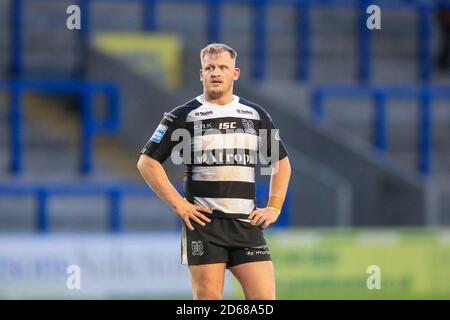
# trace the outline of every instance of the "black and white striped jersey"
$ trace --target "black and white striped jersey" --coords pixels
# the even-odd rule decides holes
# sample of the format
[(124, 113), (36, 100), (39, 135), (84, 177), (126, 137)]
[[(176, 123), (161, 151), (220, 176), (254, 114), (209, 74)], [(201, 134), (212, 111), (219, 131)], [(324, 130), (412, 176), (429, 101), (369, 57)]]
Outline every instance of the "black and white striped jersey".
[[(226, 105), (217, 105), (207, 102), (202, 95), (164, 114), (162, 120), (152, 136), (141, 152), (163, 163), (179, 146), (183, 146), (181, 151), (186, 169), (184, 183), (185, 197), (191, 202), (227, 214), (239, 214), (240, 218), (244, 215), (250, 214), (255, 208), (255, 166), (262, 159), (276, 161), (280, 160), (287, 156), (287, 151), (269, 114), (260, 106), (235, 96), (233, 101)], [(185, 132), (184, 138), (175, 138), (175, 134)]]

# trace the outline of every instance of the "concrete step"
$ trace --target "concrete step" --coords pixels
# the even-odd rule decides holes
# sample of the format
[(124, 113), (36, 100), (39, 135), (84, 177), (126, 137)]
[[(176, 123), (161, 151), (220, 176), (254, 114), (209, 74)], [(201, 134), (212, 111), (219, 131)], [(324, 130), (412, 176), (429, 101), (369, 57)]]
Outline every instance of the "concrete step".
[[(99, 196), (83, 197), (70, 196), (60, 197), (49, 197), (48, 208), (50, 229), (57, 232), (102, 231), (108, 231), (109, 227), (109, 207), (108, 200), (104, 197)], [(149, 197), (127, 197), (123, 198), (122, 209), (123, 228), (127, 231), (139, 231), (173, 229), (179, 222), (175, 214), (161, 201), (157, 197), (153, 196), (149, 193)], [(32, 196), (21, 196), (19, 197), (2, 197), (0, 203), (0, 231), (32, 231), (36, 230), (37, 211), (37, 200)]]
[[(76, 34), (65, 29), (66, 9), (71, 1), (40, 1), (39, 3), (27, 2), (24, 11), (25, 23), (30, 26), (25, 34), (27, 52), (25, 53), (26, 69), (28, 73), (37, 74), (45, 70), (44, 66), (48, 66), (50, 73), (55, 74), (73, 71), (78, 65), (78, 40)], [(311, 23), (312, 45), (313, 81), (326, 82), (352, 82), (356, 81), (357, 41), (355, 30), (355, 13), (353, 9), (320, 9), (312, 9)], [(373, 31), (373, 70), (375, 83), (388, 82), (393, 83), (412, 82), (417, 80), (416, 57), (417, 46), (415, 42), (416, 14), (412, 11), (395, 11), (385, 10), (382, 17), (382, 28), (390, 32)], [(268, 76), (277, 79), (292, 79), (295, 75), (295, 54), (297, 37), (295, 31), (296, 15), (290, 6), (270, 6), (267, 13)], [(176, 32), (182, 35), (183, 39), (199, 48), (206, 43), (206, 12), (204, 4), (177, 4), (163, 3), (158, 6), (158, 24), (161, 31)], [(100, 2), (92, 4), (93, 26), (94, 31), (111, 30), (139, 30), (141, 26), (141, 5), (137, 2)], [(252, 16), (252, 8), (246, 5), (225, 5), (222, 11), (223, 41), (238, 49), (241, 61), (251, 61), (251, 40)], [(8, 54), (0, 54), (0, 67), (6, 68)], [(436, 80), (450, 82), (450, 77), (435, 76)], [(3, 39), (7, 38), (6, 30), (0, 28), (6, 37), (0, 37), (0, 48)], [(8, 7), (7, 0), (2, 0), (1, 6)], [(4, 52), (8, 52), (8, 44), (4, 43)], [(184, 12), (183, 19), (179, 17), (178, 12)], [(242, 76), (247, 77), (245, 70)]]
[[(357, 100), (349, 99), (336, 101), (331, 99), (326, 103), (324, 111), (326, 116), (326, 121), (353, 133), (370, 144), (372, 143), (372, 133), (373, 107), (370, 101), (366, 99)], [(388, 138), (388, 145), (391, 151), (409, 151), (415, 153), (417, 148), (417, 112), (418, 108), (414, 102), (410, 102), (398, 100), (393, 100), (388, 106)], [(289, 112), (296, 114), (310, 115), (310, 92), (305, 86), (285, 81), (271, 81), (263, 85), (263, 91), (272, 96), (277, 100), (285, 103), (290, 106)], [(435, 104), (432, 113), (434, 126), (433, 135), (433, 146), (434, 150), (443, 153), (450, 149), (450, 109), (445, 102), (440, 101)]]
[[(45, 131), (48, 136), (44, 139), (39, 139), (38, 141), (28, 140), (27, 144), (38, 149), (46, 150), (44, 143), (56, 144), (60, 146), (59, 150), (66, 149), (71, 152), (77, 167), (79, 156), (79, 117), (77, 113), (64, 107), (65, 101), (55, 100), (35, 108), (28, 108), (28, 122), (34, 124), (44, 124), (45, 130), (39, 125), (39, 129)], [(139, 150), (130, 150), (126, 148), (120, 137), (98, 136), (94, 142), (95, 146), (96, 166), (100, 174), (117, 174), (120, 176), (133, 179), (137, 179), (136, 163)], [(97, 111), (102, 109), (101, 103), (95, 106)], [(48, 141), (50, 142), (41, 142), (41, 140)], [(33, 137), (39, 136), (35, 134)]]
[[(450, 154), (447, 152), (446, 154), (440, 153), (433, 153), (432, 160), (433, 158), (432, 171), (433, 173), (430, 179), (435, 182), (438, 189), (438, 208), (439, 212), (438, 217), (438, 222), (440, 226), (450, 226)], [(389, 155), (392, 159), (403, 166), (411, 170), (417, 170), (417, 154), (412, 152), (397, 152)]]
[[(50, 31), (45, 29), (44, 30), (28, 29), (26, 33), (24, 38), (25, 50), (40, 50), (45, 49), (58, 50), (67, 50), (65, 51), (75, 50), (79, 49), (81, 45), (79, 36), (76, 32), (63, 28), (53, 29), (53, 27)], [(49, 37), (49, 33), (51, 33), (51, 37)], [(65, 54), (65, 52), (61, 52), (61, 54)]]
[[(449, 152), (432, 150), (434, 151), (431, 154), (431, 166), (434, 178), (439, 178), (442, 176), (447, 176), (450, 172), (450, 156)], [(416, 171), (418, 168), (419, 156), (416, 150), (410, 150), (391, 150), (388, 152), (388, 156), (396, 161), (403, 166), (406, 166), (409, 170)], [(450, 184), (450, 180), (446, 182)]]
[(67, 7), (73, 3), (73, 1), (67, 0), (50, 1), (25, 1), (23, 5), (23, 11), (22, 9), (24, 23), (28, 25), (33, 25), (33, 27), (37, 29), (48, 28), (52, 29), (58, 26), (65, 29), (66, 27), (66, 21), (68, 16), (66, 13)]
[[(369, 144), (373, 144), (373, 106), (368, 101), (352, 101), (335, 103), (329, 102), (325, 110), (327, 123), (331, 123), (345, 130), (353, 133), (364, 140)], [(387, 117), (387, 142), (389, 150), (394, 151), (416, 151), (418, 143), (418, 118), (416, 105), (405, 104), (393, 104), (389, 106)], [(433, 109), (433, 128), (432, 137), (433, 149), (437, 152), (445, 152), (450, 149), (450, 109), (446, 106), (442, 105)]]
[(142, 13), (141, 10), (141, 5), (139, 1), (120, 2), (114, 1), (116, 2), (93, 2), (91, 15), (92, 13), (93, 28), (95, 31), (110, 30), (126, 31), (135, 30), (140, 30), (142, 25), (141, 20)]
[[(78, 46), (77, 39), (73, 32), (55, 26), (65, 23), (65, 8), (70, 4), (68, 0), (55, 3), (43, 1), (42, 3), (28, 3), (25, 9), (25, 22), (31, 26), (26, 33), (26, 47), (30, 48), (25, 57), (27, 71), (36, 74), (45, 65), (52, 66), (52, 73), (65, 72), (78, 66)], [(356, 58), (356, 40), (354, 28), (355, 15), (353, 10), (343, 9), (333, 10), (313, 9), (312, 14), (313, 46), (312, 51), (314, 70), (313, 78), (317, 81), (354, 81), (356, 72), (355, 66)], [(414, 30), (410, 29), (416, 20), (413, 12), (386, 12), (383, 16), (383, 22), (389, 29), (390, 33), (374, 33), (374, 69), (376, 81), (399, 81), (415, 78), (416, 72), (413, 68), (403, 68), (402, 72), (388, 72), (397, 69), (383, 66), (398, 66), (398, 60), (408, 58), (405, 66), (415, 66)], [(295, 45), (296, 41), (295, 26), (296, 15), (292, 8), (281, 6), (272, 6), (267, 10), (268, 22), (267, 28), (268, 36), (268, 76), (275, 78), (293, 78), (295, 74)], [(206, 35), (205, 29), (206, 21), (204, 4), (186, 5), (165, 3), (158, 6), (158, 24), (162, 31), (181, 32), (185, 40), (203, 46)], [(99, 2), (92, 5), (93, 25), (94, 30), (139, 30), (141, 25), (141, 8), (139, 3), (107, 3)], [(242, 31), (250, 31), (252, 11), (248, 5), (228, 5), (223, 7), (223, 40), (238, 49), (241, 59), (251, 59), (251, 33)], [(181, 11), (185, 13), (182, 20), (178, 14)], [(48, 29), (52, 29), (52, 37), (48, 36)]]
[[(181, 31), (186, 34), (190, 32), (205, 31), (206, 19), (204, 7), (202, 4), (174, 4), (166, 3), (158, 6), (158, 15), (159, 19), (158, 24), (162, 30), (171, 31)], [(182, 17), (178, 14), (182, 12)]]
[(36, 203), (32, 196), (25, 197), (0, 197), (0, 231), (31, 231), (35, 229), (36, 222)]
[[(18, 178), (7, 173), (9, 149), (6, 140), (0, 142), (0, 182), (13, 185), (17, 183), (25, 185), (47, 183), (100, 183), (122, 181), (123, 177), (134, 177), (130, 181), (137, 180), (136, 162), (138, 157), (138, 150), (125, 150), (119, 140), (101, 137), (96, 140), (96, 171), (88, 178), (80, 177), (77, 171), (79, 153), (77, 149), (78, 131), (78, 118), (75, 113), (61, 107), (61, 101), (33, 96), (26, 99), (25, 117), (26, 123), (24, 135), (25, 150), (24, 173)], [(49, 223), (53, 231), (83, 232), (108, 230), (108, 200), (101, 196), (84, 197), (78, 196), (66, 196), (64, 197), (50, 197), (49, 202)], [(138, 197), (125, 197), (122, 204), (124, 229), (129, 231), (173, 229), (178, 223), (176, 217), (167, 206), (149, 191), (148, 196)], [(33, 196), (17, 197), (0, 197), (0, 231), (35, 231), (37, 202)], [(0, 119), (4, 124), (7, 113), (5, 108), (0, 108)], [(145, 186), (142, 179), (138, 180)]]

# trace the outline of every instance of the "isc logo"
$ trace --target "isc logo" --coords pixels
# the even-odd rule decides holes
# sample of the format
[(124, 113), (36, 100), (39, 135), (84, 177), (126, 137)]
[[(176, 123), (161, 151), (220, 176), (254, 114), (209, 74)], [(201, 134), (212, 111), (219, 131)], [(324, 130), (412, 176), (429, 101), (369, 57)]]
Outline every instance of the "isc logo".
[(235, 129), (236, 127), (236, 122), (223, 122), (225, 123), (220, 123), (219, 125), (219, 129)]

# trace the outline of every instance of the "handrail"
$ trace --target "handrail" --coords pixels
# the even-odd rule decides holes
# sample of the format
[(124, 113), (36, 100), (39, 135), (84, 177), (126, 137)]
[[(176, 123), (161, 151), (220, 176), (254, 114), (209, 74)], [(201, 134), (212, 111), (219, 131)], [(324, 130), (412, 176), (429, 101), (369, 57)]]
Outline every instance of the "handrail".
[(27, 196), (31, 195), (36, 197), (37, 201), (36, 214), (36, 228), (40, 233), (44, 233), (50, 231), (49, 214), (48, 202), (50, 197), (65, 196), (94, 196), (99, 195), (106, 196), (109, 201), (109, 230), (112, 232), (118, 232), (122, 230), (122, 215), (121, 208), (122, 198), (124, 195), (141, 196), (149, 196), (150, 191), (147, 187), (140, 185), (129, 183), (84, 183), (76, 184), (72, 183), (60, 184), (47, 184), (30, 184), (22, 185), (0, 184), (0, 197), (11, 196)]
[[(146, 185), (132, 182), (125, 182), (100, 183), (91, 182), (71, 183), (16, 183), (0, 184), (0, 198), (9, 196), (10, 197), (33, 196), (37, 199), (35, 227), (38, 232), (43, 233), (51, 231), (51, 226), (49, 220), (49, 209), (48, 202), (50, 198), (64, 196), (103, 196), (107, 198), (109, 203), (108, 210), (108, 224), (110, 232), (119, 232), (123, 231), (123, 218), (122, 201), (124, 196), (133, 197), (156, 197)], [(289, 207), (290, 195), (288, 192), (282, 214), (275, 225), (279, 227), (286, 227), (291, 226), (292, 222), (290, 216), (291, 212)], [(260, 202), (267, 199), (268, 189), (268, 184), (257, 184), (256, 189), (256, 197), (263, 206), (266, 206)], [(181, 184), (175, 184), (176, 189), (181, 193), (183, 189)], [(175, 216), (177, 224), (179, 219)]]
[(336, 215), (336, 227), (350, 227), (354, 224), (353, 217), (353, 190), (349, 180), (332, 169), (323, 165), (317, 161), (315, 161), (308, 156), (302, 153), (292, 146), (287, 145), (289, 149), (289, 157), (292, 159), (291, 163), (294, 164), (293, 169), (295, 171), (300, 172), (314, 180), (326, 188), (329, 188), (335, 191), (336, 203), (336, 207), (334, 211)]
[(325, 117), (324, 106), (326, 100), (332, 98), (345, 98), (349, 99), (362, 98), (371, 98), (375, 109), (373, 121), (374, 140), (373, 143), (375, 151), (379, 154), (384, 154), (388, 148), (387, 136), (386, 105), (389, 98), (397, 98), (416, 99), (419, 103), (418, 139), (417, 144), (418, 163), (417, 166), (419, 172), (425, 175), (431, 174), (432, 164), (431, 158), (432, 144), (432, 135), (431, 130), (432, 124), (431, 115), (432, 103), (437, 99), (443, 99), (450, 100), (450, 87), (441, 85), (429, 86), (350, 86), (341, 85), (337, 86), (319, 86), (312, 91), (310, 107), (312, 119), (318, 124), (322, 124)]
[[(22, 96), (24, 92), (54, 93), (59, 94), (75, 94), (80, 97), (81, 109), (81, 116), (80, 149), (79, 147), (80, 160), (79, 169), (82, 174), (90, 174), (93, 169), (93, 164), (94, 152), (93, 143), (95, 135), (104, 134), (110, 135), (115, 133), (119, 130), (120, 124), (120, 100), (119, 91), (115, 84), (104, 82), (92, 82), (66, 80), (62, 81), (39, 79), (14, 79), (0, 80), (0, 91), (6, 91), (10, 93), (10, 115), (9, 120), (11, 155), (10, 156), (10, 172), (14, 174), (20, 174), (23, 169), (23, 142), (22, 133), (23, 119), (22, 115), (23, 105)], [(99, 120), (95, 119), (93, 108), (93, 102), (95, 97), (101, 94), (107, 96), (107, 114), (105, 119)]]

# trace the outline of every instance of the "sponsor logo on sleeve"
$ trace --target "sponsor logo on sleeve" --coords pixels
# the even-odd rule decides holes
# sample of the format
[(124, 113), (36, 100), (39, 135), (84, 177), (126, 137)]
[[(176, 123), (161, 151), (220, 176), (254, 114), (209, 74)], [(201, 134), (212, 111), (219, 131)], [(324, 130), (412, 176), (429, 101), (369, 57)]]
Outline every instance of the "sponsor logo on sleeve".
[(152, 136), (150, 140), (151, 141), (158, 143), (160, 142), (166, 132), (168, 128), (167, 126), (160, 124), (155, 131)]

